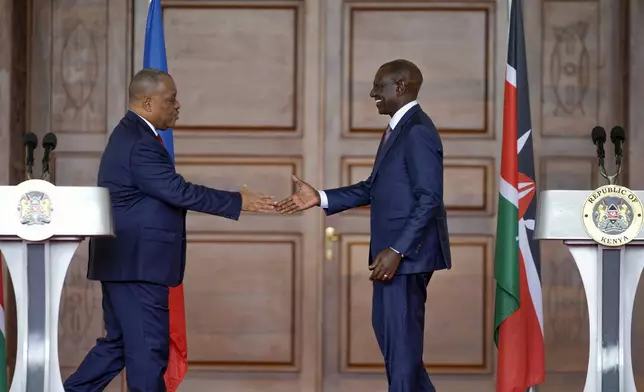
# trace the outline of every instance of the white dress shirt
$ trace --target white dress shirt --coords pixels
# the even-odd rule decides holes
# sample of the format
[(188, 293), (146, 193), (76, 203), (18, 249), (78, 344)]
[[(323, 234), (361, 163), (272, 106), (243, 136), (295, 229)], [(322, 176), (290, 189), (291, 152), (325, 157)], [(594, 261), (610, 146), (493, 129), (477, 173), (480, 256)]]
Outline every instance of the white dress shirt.
[(130, 111), (135, 114), (145, 122), (150, 128), (153, 132), (155, 136), (158, 136), (158, 133), (154, 126), (147, 120), (141, 116), (137, 113), (131, 110)]

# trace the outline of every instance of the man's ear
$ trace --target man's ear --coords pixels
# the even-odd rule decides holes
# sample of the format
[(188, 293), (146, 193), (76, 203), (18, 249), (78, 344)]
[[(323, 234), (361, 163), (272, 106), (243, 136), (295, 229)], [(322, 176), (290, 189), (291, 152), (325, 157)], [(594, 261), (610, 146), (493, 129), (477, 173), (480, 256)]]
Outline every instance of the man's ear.
[(142, 108), (146, 111), (151, 112), (152, 110), (152, 108), (151, 97), (147, 96), (143, 98), (142, 103)]
[(403, 96), (407, 89), (407, 84), (403, 81), (401, 80), (396, 82), (396, 90), (397, 96)]

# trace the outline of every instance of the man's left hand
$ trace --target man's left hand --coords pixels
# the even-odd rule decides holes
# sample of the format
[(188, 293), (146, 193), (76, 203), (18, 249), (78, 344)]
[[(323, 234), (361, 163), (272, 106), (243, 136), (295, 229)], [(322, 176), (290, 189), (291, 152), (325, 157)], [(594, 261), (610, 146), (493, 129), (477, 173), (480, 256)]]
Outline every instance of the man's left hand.
[(369, 267), (372, 272), (369, 280), (381, 280), (385, 281), (393, 279), (401, 260), (401, 255), (390, 248), (386, 248), (377, 255), (374, 261)]

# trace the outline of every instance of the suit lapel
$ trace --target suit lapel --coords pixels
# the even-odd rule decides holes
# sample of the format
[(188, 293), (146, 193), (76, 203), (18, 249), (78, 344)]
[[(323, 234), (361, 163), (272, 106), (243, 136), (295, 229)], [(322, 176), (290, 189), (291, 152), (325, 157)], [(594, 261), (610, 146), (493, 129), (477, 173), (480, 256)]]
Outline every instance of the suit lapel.
[(383, 139), (381, 139), (381, 145), (378, 151), (376, 158), (372, 175), (372, 181), (374, 180), (377, 173), (380, 168), (383, 161), (389, 151), (395, 142), (402, 132), (402, 130), (409, 119), (420, 109), (420, 105), (416, 105), (408, 110), (395, 127), (392, 131), (392, 133), (383, 147), (382, 140), (384, 140), (384, 133), (383, 135)]
[(384, 131), (381, 137), (381, 140), (379, 144), (378, 149), (376, 154), (376, 158), (374, 164), (374, 168), (377, 163), (381, 153), (381, 151), (383, 147), (383, 143), (385, 135), (385, 133)]

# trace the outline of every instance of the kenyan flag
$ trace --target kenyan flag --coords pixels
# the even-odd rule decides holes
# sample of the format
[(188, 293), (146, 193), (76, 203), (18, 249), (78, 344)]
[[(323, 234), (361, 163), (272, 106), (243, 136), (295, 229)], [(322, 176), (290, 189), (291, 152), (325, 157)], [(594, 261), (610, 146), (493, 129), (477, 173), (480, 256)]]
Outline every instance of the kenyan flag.
[(503, 135), (495, 262), (495, 278), (496, 282), (494, 339), (498, 349), (498, 359), (496, 392), (519, 392), (544, 381), (545, 377), (542, 300), (538, 242), (533, 240), (536, 206), (536, 188), (526, 60), (521, 0), (513, 0), (511, 8), (509, 40), (504, 102)]

